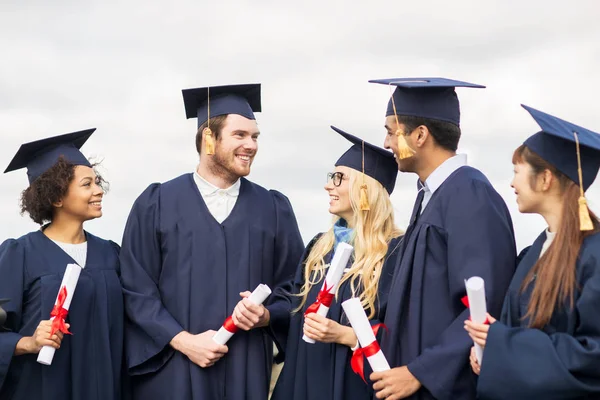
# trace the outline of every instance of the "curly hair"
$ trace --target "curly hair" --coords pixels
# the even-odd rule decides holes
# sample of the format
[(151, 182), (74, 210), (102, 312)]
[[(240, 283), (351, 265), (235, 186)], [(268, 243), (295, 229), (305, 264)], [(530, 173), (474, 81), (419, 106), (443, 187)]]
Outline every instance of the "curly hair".
[[(41, 175), (26, 189), (21, 193), (20, 203), (21, 215), (28, 213), (31, 219), (38, 224), (42, 225), (46, 222), (52, 222), (55, 209), (54, 204), (60, 201), (66, 196), (70, 184), (74, 178), (76, 165), (69, 163), (62, 155), (55, 164)], [(98, 173), (95, 168), (98, 164), (92, 165), (96, 173), (96, 183), (106, 192), (108, 188), (108, 184)]]

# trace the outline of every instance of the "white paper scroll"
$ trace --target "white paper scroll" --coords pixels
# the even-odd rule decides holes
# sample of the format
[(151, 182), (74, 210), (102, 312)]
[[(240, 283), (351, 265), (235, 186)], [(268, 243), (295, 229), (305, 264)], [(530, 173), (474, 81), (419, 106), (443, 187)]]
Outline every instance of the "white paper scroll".
[[(55, 305), (58, 303), (60, 294), (64, 287), (66, 290), (66, 296), (62, 308), (68, 311), (75, 291), (82, 268), (76, 264), (68, 264), (66, 268), (56, 300)], [(44, 346), (40, 351), (37, 358), (37, 362), (44, 365), (51, 365), (56, 349), (50, 346)], [(51, 320), (55, 320), (53, 316)]]
[[(487, 318), (487, 312), (485, 291), (484, 280), (479, 277), (470, 277), (465, 283), (468, 299), (471, 318), (472, 321), (478, 323), (484, 323)], [(483, 349), (478, 344), (474, 343), (475, 350), (478, 363), (481, 365), (483, 353)]]
[[(344, 242), (340, 242), (337, 246), (324, 281), (321, 291), (328, 287), (328, 293), (335, 294), (336, 290), (353, 251), (353, 246), (350, 245)], [(329, 310), (329, 306), (320, 303), (316, 314), (326, 317)], [(315, 344), (314, 340), (309, 338), (305, 335), (303, 335), (303, 340), (308, 343)]]
[[(366, 348), (376, 341), (371, 325), (360, 301), (358, 298), (352, 298), (343, 302), (342, 306), (349, 321), (358, 339), (359, 343), (362, 348)], [(389, 370), (390, 367), (382, 351), (380, 350), (373, 355), (366, 357), (373, 371), (378, 372)]]
[[(213, 337), (213, 339), (217, 344), (225, 345), (232, 336), (237, 332), (238, 328), (234, 324), (231, 316), (226, 319), (226, 320), (222, 327), (219, 330)], [(259, 284), (256, 288), (251, 294), (248, 298), (249, 301), (257, 305), (261, 305), (271, 293), (271, 289), (267, 285), (263, 284)]]

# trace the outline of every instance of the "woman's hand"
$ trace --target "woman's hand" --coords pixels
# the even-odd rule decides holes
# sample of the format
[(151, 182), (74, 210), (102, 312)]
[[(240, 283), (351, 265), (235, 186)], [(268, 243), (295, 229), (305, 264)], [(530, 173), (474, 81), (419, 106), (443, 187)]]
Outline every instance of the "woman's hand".
[(311, 313), (305, 316), (304, 333), (309, 338), (322, 343), (336, 343), (345, 345), (351, 348), (355, 346), (357, 342), (357, 339), (352, 328), (340, 324), (335, 321), (319, 315), (316, 313)]
[[(17, 344), (15, 350), (15, 355), (32, 354), (38, 354), (43, 346), (50, 346), (56, 349), (59, 349), (63, 338), (63, 332), (58, 331), (51, 336), (52, 320), (42, 320), (39, 324), (34, 333), (33, 336), (25, 337), (21, 338)], [(70, 324), (66, 324), (67, 330), (70, 326)]]
[(486, 344), (488, 333), (490, 325), (497, 321), (490, 315), (486, 314), (489, 324), (476, 323), (467, 319), (465, 322), (464, 328), (475, 343), (479, 345), (483, 349)]

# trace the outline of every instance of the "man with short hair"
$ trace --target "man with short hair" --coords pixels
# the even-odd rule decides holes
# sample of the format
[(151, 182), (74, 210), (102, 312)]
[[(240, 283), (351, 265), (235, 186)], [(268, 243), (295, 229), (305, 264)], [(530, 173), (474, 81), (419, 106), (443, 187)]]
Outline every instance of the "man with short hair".
[[(279, 332), (285, 333), (289, 319), (289, 305), (282, 287), (294, 274), (304, 248), (291, 205), (286, 197), (277, 191), (269, 191), (246, 179), (258, 149), (259, 130), (253, 113), (260, 110), (260, 85), (238, 85), (183, 90), (187, 118), (199, 118), (196, 146), (201, 158), (197, 169), (165, 183), (150, 185), (135, 202), (126, 226), (121, 253), (121, 265), (127, 323), (126, 336), (127, 362), (132, 381), (133, 399), (234, 399), (265, 400), (268, 395), (273, 339), (280, 348), (285, 348), (285, 338)], [(230, 314), (239, 330), (226, 345), (217, 344), (212, 337)], [(259, 283), (267, 284), (274, 291), (267, 306), (257, 306), (246, 298)]]
[(504, 296), (515, 269), (516, 250), (511, 218), (504, 201), (481, 172), (466, 165), (466, 155), (456, 154), (460, 136), (460, 109), (455, 87), (484, 87), (477, 85), (441, 78), (377, 79), (371, 82), (395, 86), (395, 90), (389, 101), (385, 125), (387, 132), (385, 147), (394, 151), (400, 171), (418, 174), (419, 191), (391, 286), (385, 321), (390, 333), (383, 336), (382, 348), (392, 367), (389, 371), (372, 373), (377, 399), (475, 399), (475, 383), (469, 367), (469, 353), (472, 343), (464, 328), (464, 321), (469, 318), (469, 312), (461, 300), (465, 294), (465, 280), (477, 275), (484, 279), (489, 313), (499, 315)]

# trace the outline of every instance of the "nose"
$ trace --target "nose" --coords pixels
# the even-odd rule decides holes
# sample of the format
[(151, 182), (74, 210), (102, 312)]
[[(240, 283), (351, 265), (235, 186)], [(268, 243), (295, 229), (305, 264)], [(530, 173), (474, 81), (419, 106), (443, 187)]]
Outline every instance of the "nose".
[(386, 137), (384, 141), (384, 148), (387, 149), (391, 149), (390, 144), (389, 146), (390, 135), (386, 135)]
[(324, 186), (324, 189), (328, 192), (332, 190), (333, 190), (333, 180), (330, 178)]
[(250, 137), (244, 143), (244, 149), (256, 152), (258, 149), (258, 142), (254, 139)]

